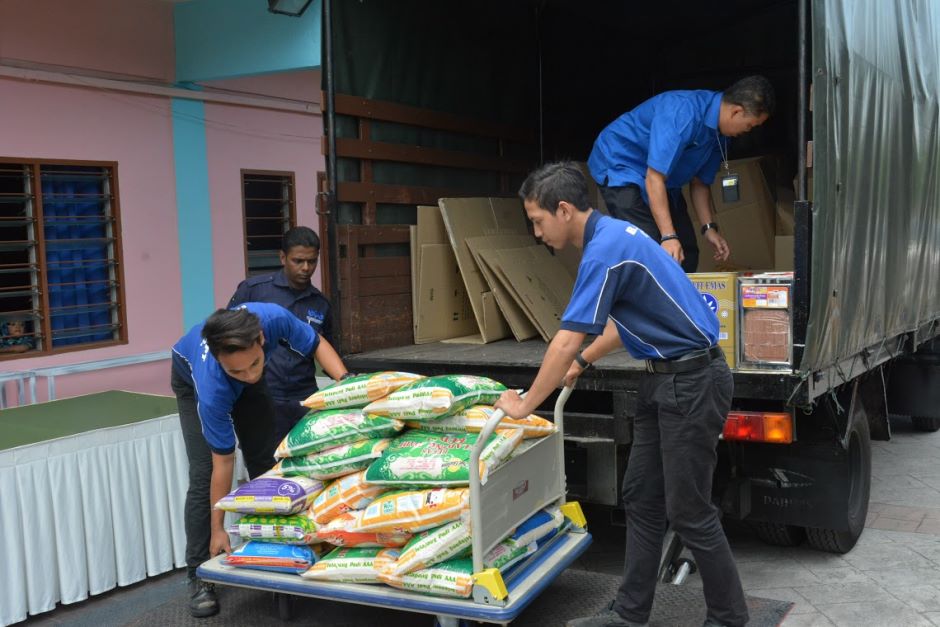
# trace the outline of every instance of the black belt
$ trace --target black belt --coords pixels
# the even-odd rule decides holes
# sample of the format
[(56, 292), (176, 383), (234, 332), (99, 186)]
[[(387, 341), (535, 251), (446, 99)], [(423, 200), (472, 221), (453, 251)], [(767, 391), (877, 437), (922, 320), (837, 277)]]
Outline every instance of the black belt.
[(707, 349), (703, 349), (691, 352), (672, 360), (646, 360), (646, 370), (651, 373), (672, 374), (686, 372), (702, 368), (708, 365), (713, 359), (717, 359), (723, 357), (723, 351), (719, 346), (715, 345)]

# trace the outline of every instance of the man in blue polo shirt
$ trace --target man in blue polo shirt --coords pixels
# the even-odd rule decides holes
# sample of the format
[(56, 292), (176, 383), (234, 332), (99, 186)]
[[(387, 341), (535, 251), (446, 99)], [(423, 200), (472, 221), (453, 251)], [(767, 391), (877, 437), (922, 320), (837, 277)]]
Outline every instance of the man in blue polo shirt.
[(704, 91), (670, 91), (657, 95), (617, 118), (600, 133), (589, 156), (588, 165), (612, 216), (632, 222), (652, 237), (688, 272), (696, 272), (699, 254), (694, 231), (681, 190), (682, 185), (689, 184), (691, 200), (705, 238), (713, 247), (715, 260), (726, 260), (731, 252), (727, 243), (719, 233), (709, 189), (723, 160), (727, 169), (728, 137), (737, 137), (764, 123), (775, 110), (774, 89), (764, 77), (752, 76), (739, 80), (724, 92)]
[[(639, 385), (633, 444), (623, 484), (623, 497), (627, 520), (625, 576), (615, 600), (597, 616), (568, 622), (569, 627), (633, 627), (646, 625), (651, 610), (667, 519), (692, 553), (701, 573), (708, 612), (705, 625), (745, 625), (748, 614), (736, 566), (711, 498), (712, 477), (717, 459), (716, 448), (731, 403), (733, 380), (721, 350), (717, 345), (718, 321), (679, 266), (654, 240), (632, 223), (601, 215), (588, 206), (586, 180), (571, 163), (552, 163), (532, 172), (519, 190), (536, 236), (552, 248), (561, 249), (570, 244), (583, 248), (577, 279), (559, 330), (547, 350), (538, 373), (524, 400), (514, 391), (504, 393), (495, 406), (518, 419), (532, 413), (562, 381), (569, 384), (594, 361), (622, 344), (633, 357), (647, 361), (647, 371)], [(582, 353), (578, 352), (587, 334), (598, 336)]]
[(218, 613), (218, 603), (212, 586), (195, 578), (198, 565), (219, 553), (231, 551), (229, 537), (223, 527), (224, 513), (211, 507), (231, 490), (236, 446), (241, 447), (250, 478), (254, 478), (272, 468), (275, 443), (273, 438), (274, 410), (263, 376), (267, 358), (275, 350), (291, 350), (306, 361), (316, 359), (330, 376), (339, 381), (347, 372), (336, 351), (309, 326), (277, 304), (247, 303), (235, 309), (220, 309), (203, 322), (195, 326), (172, 347), (171, 386), (177, 398), (181, 427), (189, 465), (189, 482), (184, 511), (186, 538), (186, 558), (189, 577), (190, 613), (195, 617), (206, 617)]
[[(287, 309), (332, 344), (332, 317), (330, 301), (311, 283), (311, 278), (317, 267), (321, 244), (317, 235), (311, 228), (300, 226), (289, 229), (282, 237), (280, 256), (282, 269), (275, 273), (251, 277), (241, 282), (229, 303), (229, 308), (247, 302), (264, 302), (277, 304)], [(299, 402), (317, 391), (315, 363), (287, 349), (272, 352), (267, 364), (265, 377), (276, 408), (275, 440), (280, 441), (307, 411)]]

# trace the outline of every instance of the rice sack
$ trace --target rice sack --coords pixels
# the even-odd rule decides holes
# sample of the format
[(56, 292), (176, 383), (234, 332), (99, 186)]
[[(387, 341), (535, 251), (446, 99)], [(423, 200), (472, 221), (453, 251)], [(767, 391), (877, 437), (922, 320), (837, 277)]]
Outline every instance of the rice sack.
[(425, 378), (402, 387), (385, 398), (371, 403), (363, 410), (365, 413), (403, 420), (421, 421), (434, 419), (452, 414), (478, 404), (487, 404), (492, 405), (507, 388), (500, 383), (486, 377), (463, 375), (443, 375)]
[(404, 372), (385, 371), (357, 375), (335, 383), (316, 392), (300, 404), (317, 411), (327, 409), (355, 407), (361, 407), (373, 401), (383, 398), (403, 386), (424, 378), (420, 375)]
[(365, 548), (356, 548), (342, 547), (333, 550), (301, 574), (302, 578), (323, 581), (330, 581), (348, 583), (379, 583), (378, 572), (374, 566), (376, 559), (381, 559), (389, 552), (393, 552), (391, 559), (397, 557), (397, 549)]
[(274, 456), (279, 459), (316, 453), (339, 445), (363, 440), (385, 438), (393, 436), (403, 428), (404, 424), (400, 421), (377, 416), (371, 417), (364, 415), (360, 409), (341, 409), (323, 411), (306, 415), (293, 427), (276, 449)]
[(511, 539), (507, 539), (494, 546), (483, 558), (483, 563), (486, 568), (496, 568), (501, 571), (505, 571), (526, 557), (536, 552), (538, 545), (534, 542), (527, 544), (518, 544)]
[(287, 516), (267, 515), (257, 514), (245, 515), (227, 528), (227, 532), (247, 540), (263, 540), (269, 542), (286, 544), (307, 545), (320, 541), (316, 538), (317, 525), (309, 512)]
[(257, 541), (250, 541), (227, 555), (224, 561), (226, 565), (257, 570), (300, 574), (309, 569), (317, 560), (316, 554), (310, 547), (288, 545)]
[(363, 509), (340, 514), (329, 523), (316, 531), (316, 539), (336, 546), (359, 547), (402, 547), (412, 538), (412, 534), (401, 532), (387, 532), (365, 531), (360, 530), (361, 520)]
[(358, 529), (363, 531), (413, 533), (433, 528), (458, 519), (469, 510), (469, 488), (438, 488), (432, 489), (398, 491), (387, 493), (377, 498), (361, 512)]
[(308, 509), (316, 496), (323, 488), (323, 482), (306, 477), (283, 477), (266, 474), (240, 486), (215, 504), (215, 509), (248, 514), (292, 514)]
[(350, 474), (365, 468), (380, 456), (391, 440), (383, 438), (366, 440), (338, 446), (304, 456), (286, 458), (279, 461), (272, 469), (285, 476), (306, 476), (321, 480), (331, 479)]
[(538, 541), (555, 533), (566, 521), (559, 507), (551, 507), (539, 511), (518, 526), (514, 532), (509, 538), (519, 545), (524, 545)]
[[(476, 405), (450, 416), (428, 421), (409, 421), (405, 424), (410, 428), (436, 432), (459, 432), (463, 431), (478, 433), (496, 410), (492, 405)], [(518, 428), (523, 430), (524, 439), (543, 437), (556, 431), (554, 423), (534, 414), (523, 419), (516, 419), (506, 416), (499, 423), (498, 428)]]
[(430, 567), (399, 576), (390, 575), (378, 572), (379, 580), (391, 586), (401, 589), (437, 596), (468, 598), (472, 595), (473, 581), (473, 568), (472, 559), (464, 558), (456, 558), (442, 562)]
[(337, 479), (327, 485), (314, 500), (311, 507), (312, 519), (319, 524), (326, 524), (346, 511), (363, 509), (376, 498), (388, 490), (385, 486), (367, 484), (365, 480), (365, 471), (363, 470)]
[[(436, 433), (420, 430), (412, 430), (392, 441), (381, 457), (370, 465), (365, 476), (367, 483), (391, 486), (461, 486), (469, 484), (470, 476), (469, 466), (472, 449), (479, 439), (479, 433)], [(481, 454), (479, 462), (481, 482), (485, 483), (491, 471), (505, 461), (513, 450), (524, 438), (520, 429), (497, 429), (491, 436)]]
[(469, 524), (461, 519), (415, 535), (403, 548), (397, 560), (381, 567), (377, 564), (377, 569), (384, 574), (398, 576), (429, 567), (433, 565), (457, 556), (462, 556), (470, 550), (472, 543)]

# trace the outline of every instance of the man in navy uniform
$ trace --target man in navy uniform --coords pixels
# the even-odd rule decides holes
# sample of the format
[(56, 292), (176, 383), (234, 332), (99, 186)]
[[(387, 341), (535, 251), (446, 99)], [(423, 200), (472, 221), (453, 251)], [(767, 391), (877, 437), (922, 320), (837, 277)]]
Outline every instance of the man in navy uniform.
[(242, 450), (249, 476), (253, 478), (269, 470), (274, 464), (274, 408), (263, 377), (267, 360), (271, 355), (288, 350), (310, 363), (316, 358), (327, 374), (337, 380), (348, 374), (340, 357), (327, 341), (279, 305), (250, 302), (233, 309), (220, 309), (203, 322), (195, 326), (172, 347), (171, 386), (177, 398), (181, 427), (189, 465), (189, 482), (184, 511), (186, 539), (186, 559), (189, 578), (190, 612), (195, 618), (217, 614), (219, 607), (213, 586), (196, 578), (196, 569), (202, 562), (223, 552), (231, 552), (230, 539), (223, 526), (224, 512), (211, 509), (213, 505), (230, 491), (232, 485), (236, 443)]
[[(531, 173), (519, 190), (536, 236), (556, 250), (570, 244), (584, 248), (576, 282), (559, 330), (548, 347), (539, 371), (524, 400), (515, 391), (505, 391), (495, 406), (519, 419), (533, 412), (562, 381), (570, 384), (593, 362), (622, 344), (634, 358), (646, 360), (647, 370), (639, 386), (632, 448), (623, 484), (623, 497), (627, 518), (625, 574), (616, 599), (596, 616), (568, 622), (569, 627), (637, 627), (647, 624), (651, 610), (667, 519), (693, 554), (702, 577), (707, 609), (706, 625), (743, 626), (749, 618), (736, 566), (711, 498), (712, 475), (717, 461), (716, 447), (731, 403), (733, 379), (717, 341), (718, 321), (680, 267), (660, 245), (634, 224), (602, 215), (588, 206), (586, 181), (575, 165), (553, 162)], [(587, 334), (598, 336), (581, 354), (580, 348)]]
[[(310, 281), (317, 267), (320, 250), (320, 240), (316, 233), (308, 227), (292, 227), (282, 237), (280, 256), (282, 269), (275, 273), (248, 278), (240, 283), (229, 303), (229, 308), (245, 302), (264, 302), (277, 304), (287, 309), (332, 344), (332, 316), (330, 302)], [(265, 375), (276, 409), (275, 439), (279, 442), (308, 411), (299, 403), (317, 390), (315, 364), (290, 351), (272, 352)]]
[(699, 253), (694, 231), (681, 190), (685, 184), (690, 184), (690, 197), (705, 238), (713, 247), (715, 260), (726, 260), (730, 252), (728, 245), (719, 232), (709, 191), (723, 160), (727, 169), (728, 137), (737, 137), (764, 123), (775, 110), (775, 95), (772, 85), (763, 76), (749, 76), (738, 81), (723, 92), (700, 90), (668, 91), (655, 96), (614, 120), (598, 135), (588, 160), (591, 175), (597, 182), (611, 216), (633, 223), (652, 237), (688, 272), (696, 272)]

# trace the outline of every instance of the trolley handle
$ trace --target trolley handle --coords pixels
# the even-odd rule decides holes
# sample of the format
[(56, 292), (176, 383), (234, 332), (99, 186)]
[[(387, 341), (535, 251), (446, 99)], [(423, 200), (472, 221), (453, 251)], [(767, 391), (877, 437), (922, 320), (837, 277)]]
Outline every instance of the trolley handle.
[[(478, 530), (483, 528), (482, 509), (480, 505), (480, 496), (482, 487), (480, 473), (480, 458), (489, 438), (506, 415), (502, 410), (496, 410), (486, 422), (481, 430), (477, 440), (471, 450), (469, 465), (470, 510), (472, 547), (473, 572), (478, 573), (483, 571), (483, 556), (482, 537)], [(564, 406), (573, 391), (573, 386), (565, 386), (559, 394), (554, 407), (554, 418), (557, 434), (558, 459), (563, 461), (559, 464), (559, 471), (562, 476), (562, 482), (564, 486), (564, 463), (563, 412)], [(562, 495), (562, 504), (565, 496)], [(525, 392), (520, 396), (525, 397)]]

